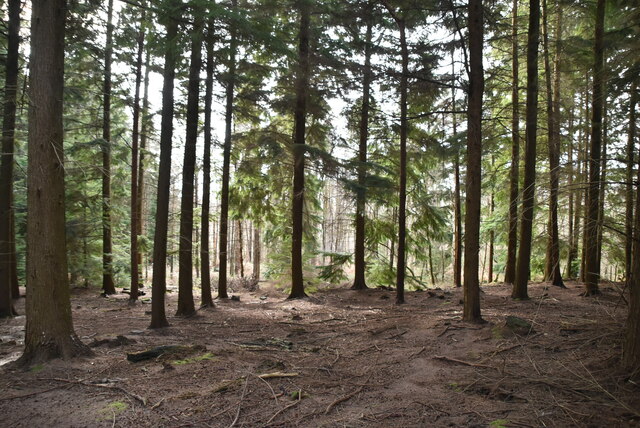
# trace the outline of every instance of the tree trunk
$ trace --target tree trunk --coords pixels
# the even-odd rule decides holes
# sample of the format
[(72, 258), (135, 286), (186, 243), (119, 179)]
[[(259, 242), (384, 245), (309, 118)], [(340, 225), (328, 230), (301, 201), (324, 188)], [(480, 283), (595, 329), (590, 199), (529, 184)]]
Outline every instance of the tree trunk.
[(603, 41), (605, 8), (606, 0), (597, 0), (594, 51), (595, 60), (594, 65), (592, 118), (591, 135), (591, 146), (589, 158), (589, 179), (587, 213), (587, 220), (585, 230), (586, 243), (585, 252), (585, 287), (584, 296), (599, 294), (598, 281), (599, 283), (600, 270), (597, 247), (599, 199), (599, 187), (602, 137), (602, 126), (604, 66), (604, 48)]
[(189, 72), (185, 143), (182, 182), (182, 190), (180, 216), (179, 247), (179, 277), (178, 304), (176, 316), (191, 316), (196, 313), (193, 297), (193, 234), (194, 186), (196, 155), (196, 148), (198, 132), (199, 75), (201, 69), (202, 21), (197, 17), (191, 36), (192, 41), (190, 67)]
[(112, 84), (111, 79), (111, 67), (113, 52), (113, 26), (112, 22), (113, 8), (113, 0), (109, 0), (108, 4), (106, 44), (105, 48), (103, 94), (102, 165), (102, 221), (103, 243), (103, 274), (102, 289), (104, 294), (109, 295), (116, 293), (113, 277), (112, 254), (111, 195), (111, 88)]
[[(230, 28), (229, 60), (228, 69), (228, 77), (226, 82), (225, 133), (225, 137), (223, 149), (223, 161), (221, 195), (219, 245), (219, 269), (218, 292), (218, 298), (224, 299), (228, 298), (227, 286), (228, 244), (228, 231), (229, 227), (228, 222), (229, 198), (230, 162), (233, 115), (233, 107), (236, 73), (236, 56), (237, 44), (235, 24), (231, 23)], [(232, 5), (233, 9), (236, 9), (237, 1), (233, 0)]]
[[(640, 236), (640, 167), (637, 175), (638, 183), (636, 194), (635, 230), (632, 234), (637, 238), (633, 240), (633, 262), (631, 268), (631, 273), (627, 280), (627, 284), (630, 291), (628, 316), (626, 326), (626, 339), (623, 354), (623, 358), (625, 365), (632, 369), (636, 374), (640, 368), (640, 239), (636, 239)], [(633, 89), (637, 89), (635, 83)]]
[(0, 157), (0, 317), (10, 317), (17, 314), (13, 304), (13, 299), (20, 296), (15, 291), (17, 283), (14, 284), (13, 271), (15, 260), (15, 238), (13, 202), (13, 172), (15, 137), (17, 86), (19, 67), (19, 37), (21, 4), (20, 0), (8, 0), (9, 18), (5, 76), (5, 91), (3, 117), (2, 142)]
[[(488, 264), (488, 283), (492, 283), (494, 280), (494, 251), (495, 231), (493, 227), (489, 230), (489, 241)], [(495, 197), (494, 190), (492, 187), (490, 198), (490, 215), (492, 218), (494, 213), (495, 207)], [(493, 168), (494, 160), (492, 156), (492, 166)]]
[[(134, 99), (133, 106), (133, 121), (131, 159), (131, 193), (130, 197), (131, 209), (130, 242), (130, 264), (131, 268), (130, 297), (131, 302), (138, 300), (138, 290), (140, 279), (139, 271), (138, 232), (139, 231), (138, 224), (139, 215), (138, 210), (138, 168), (139, 146), (140, 110), (140, 90), (142, 79), (142, 68), (144, 45), (145, 30), (141, 23), (137, 38), (137, 48)], [(140, 21), (144, 22), (144, 10)]]
[(243, 229), (242, 220), (236, 220), (236, 231), (237, 235), (236, 244), (236, 276), (243, 278), (244, 276), (244, 267), (243, 250), (244, 246)]
[(547, 96), (548, 147), (550, 171), (550, 197), (549, 204), (548, 237), (545, 272), (545, 280), (551, 281), (552, 285), (565, 288), (560, 271), (558, 216), (559, 157), (560, 153), (560, 105), (559, 101), (560, 93), (560, 73), (559, 69), (561, 28), (561, 5), (557, 5), (555, 54), (553, 76), (553, 91), (552, 87), (552, 78), (549, 58), (548, 15), (547, 0), (543, 0), (544, 32), (544, 60)]
[(167, 248), (167, 242), (171, 180), (171, 156), (173, 131), (174, 99), (173, 95), (175, 75), (175, 70), (178, 58), (177, 42), (178, 24), (172, 15), (178, 12), (179, 0), (173, 0), (169, 5), (170, 7), (160, 15), (160, 21), (166, 26), (165, 49), (165, 59), (163, 75), (162, 108), (160, 144), (160, 160), (158, 178), (158, 187), (153, 257), (152, 304), (151, 324), (149, 328), (161, 328), (169, 325), (165, 312), (166, 274)]
[(259, 281), (261, 272), (261, 236), (260, 227), (256, 225), (254, 228), (253, 251), (253, 278), (257, 281)]
[(629, 279), (632, 272), (632, 245), (634, 241), (633, 220), (634, 220), (633, 209), (634, 200), (633, 189), (633, 179), (634, 157), (636, 134), (636, 113), (635, 109), (638, 101), (638, 79), (633, 82), (631, 89), (629, 109), (629, 126), (627, 148), (626, 183), (626, 212), (625, 231), (626, 235), (625, 244), (625, 279)]
[[(150, 126), (148, 118), (149, 110), (149, 92), (150, 56), (150, 50), (147, 49), (145, 57), (145, 67), (143, 97), (140, 124), (141, 131), (140, 136), (140, 144), (138, 168), (137, 205), (137, 233), (138, 237), (143, 236), (144, 228), (144, 222), (145, 200), (144, 196), (145, 188), (145, 159), (147, 144), (147, 140)], [(142, 274), (143, 258), (142, 253), (138, 247), (138, 265), (140, 270), (139, 275), (139, 287), (144, 287), (144, 280), (148, 276)]]
[(478, 270), (479, 265), (481, 192), (482, 129), (481, 129), (484, 82), (482, 58), (483, 50), (483, 17), (482, 0), (470, 0), (468, 8), (469, 24), (469, 49), (470, 57), (469, 96), (467, 118), (467, 170), (466, 193), (465, 234), (464, 274), (464, 295), (463, 320), (473, 322), (481, 322)]
[[(575, 191), (573, 187), (574, 180), (573, 155), (573, 135), (574, 111), (572, 107), (570, 115), (569, 130), (569, 137), (567, 168), (567, 178), (568, 200), (568, 240), (567, 238), (568, 246), (568, 258), (570, 259), (573, 250), (574, 234), (574, 195)], [(568, 260), (567, 267), (565, 271), (565, 276), (568, 278), (572, 278), (571, 260)]]
[[(462, 287), (462, 256), (463, 252), (462, 243), (462, 217), (461, 196), (460, 173), (460, 151), (458, 151), (454, 160), (454, 248), (453, 263), (454, 283), (455, 287)], [(452, 109), (453, 113), (452, 116), (453, 136), (457, 135), (457, 117), (455, 113), (456, 109), (455, 91), (455, 87), (452, 87)], [(455, 75), (454, 60), (452, 52), (452, 75)]]
[(529, 28), (527, 52), (527, 100), (526, 123), (525, 171), (523, 197), (523, 205), (520, 234), (521, 240), (518, 252), (516, 278), (511, 296), (516, 299), (528, 299), (527, 286), (530, 274), (530, 267), (532, 232), (534, 213), (535, 183), (536, 173), (536, 143), (538, 92), (538, 48), (540, 28), (540, 0), (531, 0), (530, 5)]
[(298, 67), (295, 86), (296, 90), (296, 100), (294, 118), (293, 171), (292, 218), (292, 257), (291, 261), (292, 285), (289, 299), (307, 297), (304, 290), (303, 273), (302, 247), (303, 233), (303, 213), (305, 185), (304, 180), (305, 167), (304, 163), (305, 153), (305, 133), (308, 89), (309, 85), (310, 63), (309, 43), (310, 29), (310, 5), (308, 1), (301, 0), (299, 4), (300, 22), (298, 60)]
[(520, 119), (519, 114), (519, 69), (518, 46), (518, 0), (513, 0), (512, 13), (512, 126), (512, 151), (510, 173), (510, 184), (508, 224), (508, 244), (504, 283), (513, 284), (515, 280), (516, 272), (518, 213), (519, 175), (519, 160), (520, 134), (519, 123)]
[[(367, 14), (367, 24), (365, 44), (365, 58), (363, 76), (363, 85), (359, 135), (359, 155), (358, 178), (358, 189), (356, 205), (356, 225), (355, 248), (355, 275), (354, 282), (351, 288), (357, 290), (367, 289), (365, 274), (366, 265), (365, 258), (366, 194), (366, 180), (367, 170), (366, 166), (367, 158), (367, 144), (369, 129), (370, 89), (372, 78), (371, 64), (372, 44), (372, 29), (373, 25), (371, 16)], [(366, 13), (371, 14), (370, 6)]]
[(598, 220), (597, 243), (597, 265), (601, 267), (602, 250), (604, 223), (604, 210), (606, 191), (607, 165), (607, 127), (608, 123), (606, 95), (603, 100), (603, 117), (602, 140), (602, 166), (600, 179), (599, 198)]
[(213, 307), (214, 305), (212, 298), (211, 287), (210, 260), (209, 250), (210, 246), (209, 237), (209, 231), (211, 168), (211, 147), (212, 141), (211, 126), (212, 104), (213, 82), (214, 64), (213, 49), (214, 40), (213, 35), (213, 26), (209, 26), (206, 42), (206, 51), (207, 55), (206, 66), (205, 99), (204, 97), (204, 144), (203, 167), (203, 197), (201, 213), (201, 307)]
[(29, 109), (27, 192), (27, 280), (25, 350), (18, 363), (26, 365), (59, 357), (66, 358), (91, 354), (91, 350), (78, 339), (73, 328), (70, 301), (65, 229), (65, 206), (62, 104), (64, 79), (64, 38), (66, 9), (64, 0), (32, 3), (29, 92), (29, 98), (32, 103)]

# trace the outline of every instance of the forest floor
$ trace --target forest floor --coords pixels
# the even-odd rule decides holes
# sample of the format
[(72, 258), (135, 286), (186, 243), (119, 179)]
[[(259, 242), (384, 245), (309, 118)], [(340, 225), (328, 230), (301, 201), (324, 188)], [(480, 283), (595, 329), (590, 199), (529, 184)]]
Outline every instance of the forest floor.
[[(601, 297), (580, 298), (581, 285), (569, 282), (567, 290), (531, 283), (529, 301), (512, 301), (509, 287), (501, 284), (482, 287), (482, 314), (487, 323), (478, 326), (461, 322), (461, 289), (433, 290), (407, 293), (407, 304), (395, 306), (393, 291), (374, 289), (358, 292), (343, 288), (322, 289), (307, 299), (287, 301), (283, 292), (261, 281), (258, 291), (233, 290), (240, 300), (216, 301), (216, 308), (200, 310), (194, 318), (169, 317), (170, 328), (149, 331), (150, 304), (128, 305), (125, 295), (101, 299), (95, 289), (73, 289), (72, 304), (76, 332), (85, 343), (94, 345), (95, 356), (68, 361), (57, 360), (25, 370), (12, 369), (10, 364), (0, 368), (0, 425), (7, 427), (385, 427), (496, 427), (640, 426), (640, 387), (619, 366), (626, 309), (618, 284), (604, 285)], [(0, 359), (10, 360), (21, 352), (24, 316), (0, 321)], [(127, 354), (162, 345), (185, 345), (159, 357), (139, 362), (127, 361)], [(507, 316), (517, 316), (531, 323), (531, 328), (506, 328)], [(177, 293), (168, 293), (168, 315), (176, 309)], [(17, 307), (24, 314), (24, 298)]]

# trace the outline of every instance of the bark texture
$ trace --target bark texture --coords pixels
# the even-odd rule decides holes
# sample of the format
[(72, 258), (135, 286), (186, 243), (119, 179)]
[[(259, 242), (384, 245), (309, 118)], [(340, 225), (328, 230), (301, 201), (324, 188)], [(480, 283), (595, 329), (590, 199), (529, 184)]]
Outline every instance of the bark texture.
[(178, 12), (179, 2), (174, 0), (169, 7), (161, 17), (166, 28), (162, 99), (162, 108), (160, 146), (160, 162), (159, 166), (153, 260), (152, 301), (152, 311), (150, 328), (161, 328), (170, 325), (166, 319), (165, 306), (166, 280), (167, 246), (168, 220), (171, 182), (171, 160), (173, 129), (174, 103), (173, 95), (176, 63), (178, 58), (177, 47), (178, 24), (172, 17)]
[(202, 26), (202, 21), (196, 18), (192, 34), (191, 54), (188, 85), (188, 93), (186, 119), (186, 131), (182, 179), (182, 188), (180, 218), (179, 245), (179, 281), (178, 300), (176, 316), (191, 316), (195, 314), (195, 306), (193, 296), (193, 239), (194, 187), (196, 156), (196, 148), (198, 132), (199, 75), (201, 70)]
[(31, 101), (29, 108), (27, 201), (28, 205), (27, 224), (27, 280), (25, 350), (18, 364), (27, 364), (59, 357), (68, 358), (83, 354), (91, 354), (89, 348), (80, 341), (74, 332), (71, 313), (65, 230), (65, 204), (62, 106), (64, 77), (64, 38), (66, 9), (64, 0), (32, 3), (29, 97)]
[(15, 266), (15, 238), (13, 202), (13, 171), (15, 140), (16, 109), (19, 49), (20, 12), (21, 6), (20, 0), (8, 0), (9, 18), (5, 78), (4, 102), (2, 130), (2, 142), (0, 154), (0, 317), (10, 317), (17, 314), (13, 304), (13, 298), (20, 297), (16, 292), (17, 281), (13, 274)]
[(514, 283), (516, 274), (516, 270), (518, 215), (518, 211), (520, 147), (519, 78), (518, 30), (518, 0), (513, 0), (512, 13), (512, 97), (512, 149), (510, 173), (510, 184), (508, 222), (508, 237), (507, 256), (504, 282), (510, 284)]
[(589, 179), (587, 205), (587, 213), (585, 227), (585, 289), (584, 294), (587, 296), (599, 294), (599, 288), (600, 266), (598, 256), (598, 229), (600, 182), (600, 171), (602, 136), (603, 99), (604, 61), (604, 24), (606, 0), (597, 0), (595, 31), (594, 53), (593, 100), (591, 126), (591, 144), (589, 156)]
[(299, 3), (300, 22), (299, 33), (298, 66), (296, 81), (296, 101), (294, 115), (293, 177), (292, 214), (292, 257), (291, 262), (292, 284), (289, 299), (307, 297), (304, 290), (302, 248), (303, 244), (303, 216), (305, 184), (305, 138), (307, 103), (310, 67), (309, 61), (310, 57), (309, 48), (310, 15), (310, 5), (308, 1), (302, 0)]
[(483, 8), (481, 0), (470, 0), (468, 8), (469, 24), (469, 45), (470, 69), (469, 96), (467, 118), (467, 170), (466, 193), (465, 234), (464, 272), (464, 295), (463, 320), (471, 322), (481, 322), (481, 318), (478, 271), (479, 267), (481, 192), (481, 174), (482, 140), (481, 124), (484, 81), (482, 60), (483, 42)]
[(516, 299), (528, 299), (528, 292), (527, 287), (530, 274), (530, 267), (532, 232), (534, 209), (536, 166), (537, 112), (538, 104), (538, 48), (540, 28), (540, 0), (530, 0), (528, 44), (527, 49), (527, 90), (526, 113), (526, 132), (525, 163), (522, 216), (520, 224), (520, 245), (518, 249), (516, 276), (511, 296)]

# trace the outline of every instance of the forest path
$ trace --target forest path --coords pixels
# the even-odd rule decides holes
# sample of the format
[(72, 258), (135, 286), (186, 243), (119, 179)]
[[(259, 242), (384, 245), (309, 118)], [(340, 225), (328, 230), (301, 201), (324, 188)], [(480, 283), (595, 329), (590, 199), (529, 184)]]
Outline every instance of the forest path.
[[(486, 324), (476, 325), (461, 323), (461, 290), (449, 289), (407, 293), (407, 305), (393, 305), (393, 291), (379, 290), (324, 289), (303, 300), (284, 301), (285, 293), (261, 282), (262, 289), (252, 292), (235, 290), (241, 301), (219, 301), (214, 309), (200, 310), (194, 318), (169, 317), (170, 328), (148, 331), (150, 304), (128, 305), (124, 298), (99, 298), (93, 290), (74, 289), (72, 303), (76, 332), (87, 343), (106, 341), (95, 348), (95, 357), (70, 361), (59, 360), (21, 372), (4, 368), (0, 384), (0, 412), (3, 426), (231, 427), (288, 426), (330, 427), (451, 426), (622, 426), (637, 423), (640, 415), (640, 387), (628, 381), (618, 365), (626, 307), (615, 286), (603, 286), (603, 294), (596, 298), (580, 298), (580, 285), (571, 282), (565, 290), (532, 283), (530, 290), (531, 301), (514, 302), (509, 298), (510, 288), (500, 284), (483, 287), (482, 306)], [(0, 359), (21, 351), (18, 333), (24, 317), (0, 321)], [(126, 354), (164, 345), (199, 346), (137, 363), (127, 361)], [(521, 330), (519, 335), (505, 327), (506, 316), (517, 316), (531, 323), (532, 329)], [(176, 305), (176, 293), (168, 293), (167, 314), (172, 315)]]

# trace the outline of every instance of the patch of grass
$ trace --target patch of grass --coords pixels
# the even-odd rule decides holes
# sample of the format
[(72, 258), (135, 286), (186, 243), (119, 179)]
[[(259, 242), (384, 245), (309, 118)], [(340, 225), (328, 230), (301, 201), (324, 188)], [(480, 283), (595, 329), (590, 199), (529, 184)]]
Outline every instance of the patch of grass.
[(506, 428), (507, 424), (509, 424), (509, 421), (504, 419), (498, 419), (489, 423), (489, 427), (494, 428)]
[(172, 363), (175, 365), (184, 365), (199, 361), (211, 360), (215, 360), (217, 358), (213, 355), (214, 354), (209, 352), (202, 355), (184, 359), (178, 360), (174, 360)]
[(28, 370), (33, 373), (37, 373), (43, 370), (44, 369), (44, 365), (42, 364), (38, 364), (33, 366)]
[(451, 389), (456, 392), (461, 392), (462, 390), (458, 383), (454, 382), (452, 382), (447, 385), (450, 389)]
[(492, 331), (492, 338), (495, 339), (503, 339), (504, 337), (502, 327), (498, 326), (494, 326), (491, 331)]
[(102, 421), (111, 419), (119, 415), (128, 409), (129, 405), (127, 403), (120, 401), (115, 401), (110, 403), (106, 406), (99, 410), (99, 415), (98, 420)]

